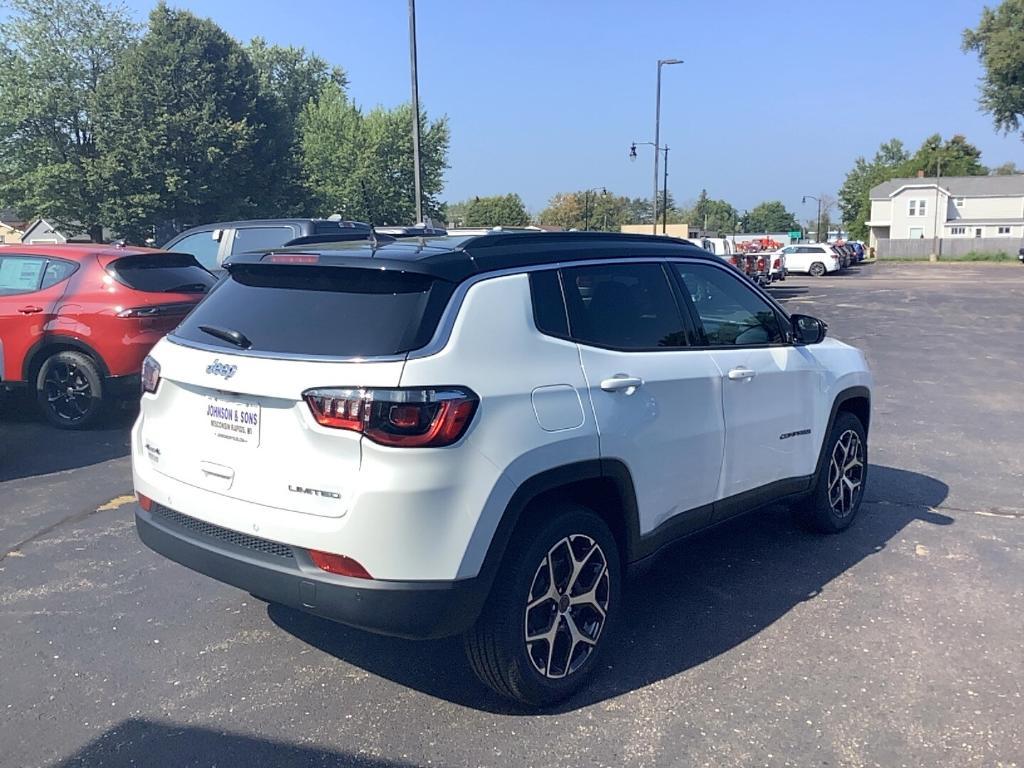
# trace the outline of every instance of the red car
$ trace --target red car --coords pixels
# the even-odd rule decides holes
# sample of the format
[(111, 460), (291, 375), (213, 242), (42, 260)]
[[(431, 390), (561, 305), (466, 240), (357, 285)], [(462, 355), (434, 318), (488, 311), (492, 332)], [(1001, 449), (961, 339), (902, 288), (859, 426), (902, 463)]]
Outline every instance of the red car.
[(217, 280), (191, 256), (143, 248), (101, 245), (11, 245), (0, 245), (0, 388), (8, 390), (27, 387), (34, 389), (42, 414), (57, 427), (82, 428), (97, 421), (106, 402), (119, 396), (137, 396), (142, 362), (149, 350), (162, 336), (175, 327)]

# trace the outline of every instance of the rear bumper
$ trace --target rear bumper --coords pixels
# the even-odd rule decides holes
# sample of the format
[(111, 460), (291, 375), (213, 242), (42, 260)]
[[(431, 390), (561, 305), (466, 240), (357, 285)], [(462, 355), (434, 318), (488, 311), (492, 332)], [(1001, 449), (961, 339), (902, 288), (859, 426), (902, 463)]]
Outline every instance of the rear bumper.
[(307, 550), (279, 544), (209, 524), (154, 504), (151, 513), (137, 507), (135, 520), (139, 538), (154, 551), (191, 569), (249, 592), (263, 599), (376, 633), (422, 639), (443, 637), (464, 632), (476, 621), (487, 595), (482, 581), (476, 578), (451, 581), (384, 581), (343, 577), (321, 571), (312, 563)]

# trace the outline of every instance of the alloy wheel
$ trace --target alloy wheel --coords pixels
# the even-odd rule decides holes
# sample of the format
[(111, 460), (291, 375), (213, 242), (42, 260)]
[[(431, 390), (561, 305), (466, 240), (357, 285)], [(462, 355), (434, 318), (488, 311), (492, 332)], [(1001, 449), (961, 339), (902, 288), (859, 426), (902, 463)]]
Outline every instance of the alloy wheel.
[(845, 517), (852, 513), (863, 490), (864, 472), (864, 449), (862, 440), (855, 430), (849, 429), (841, 434), (835, 444), (830, 460), (828, 476), (828, 496), (831, 509), (838, 517)]
[(79, 421), (87, 415), (92, 405), (93, 396), (92, 389), (85, 372), (72, 362), (55, 362), (47, 371), (44, 381), (44, 389), (47, 407), (63, 421), (71, 423)]
[(524, 616), (524, 636), (527, 652), (536, 671), (550, 679), (564, 678), (579, 670), (594, 651), (606, 622), (610, 592), (610, 581), (606, 557), (599, 544), (591, 537), (581, 534), (564, 537), (551, 548), (538, 566), (531, 584)]

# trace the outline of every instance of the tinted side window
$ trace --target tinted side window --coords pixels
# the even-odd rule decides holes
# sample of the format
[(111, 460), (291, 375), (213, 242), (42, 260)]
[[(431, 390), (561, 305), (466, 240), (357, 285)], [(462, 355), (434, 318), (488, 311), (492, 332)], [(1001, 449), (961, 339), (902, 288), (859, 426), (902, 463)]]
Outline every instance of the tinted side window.
[(70, 277), (79, 268), (76, 263), (60, 260), (50, 260), (47, 265), (42, 278), (41, 289), (45, 289), (54, 286)]
[(777, 315), (773, 308), (742, 281), (736, 278), (725, 270), (698, 264), (675, 264), (694, 307), (709, 346), (759, 345), (781, 343), (784, 339)]
[(236, 229), (231, 246), (231, 254), (255, 251), (267, 250), (279, 247), (298, 236), (292, 227), (284, 226), (267, 226), (265, 227), (241, 227)]
[(686, 346), (686, 336), (684, 323), (665, 271), (659, 263), (586, 266), (566, 269), (562, 271), (562, 281), (572, 338), (581, 343), (616, 349), (635, 350)]
[(220, 245), (219, 241), (213, 239), (213, 231), (205, 231), (190, 235), (167, 247), (172, 249), (176, 252), (190, 254), (206, 268), (212, 270), (220, 269), (217, 256)]
[(536, 326), (542, 333), (553, 336), (565, 338), (569, 336), (568, 327), (568, 321), (558, 273), (552, 269), (551, 271), (530, 272), (531, 295)]
[(0, 295), (12, 295), (31, 292), (39, 290), (41, 280), (46, 264), (46, 259), (28, 256), (1, 256), (0, 261)]

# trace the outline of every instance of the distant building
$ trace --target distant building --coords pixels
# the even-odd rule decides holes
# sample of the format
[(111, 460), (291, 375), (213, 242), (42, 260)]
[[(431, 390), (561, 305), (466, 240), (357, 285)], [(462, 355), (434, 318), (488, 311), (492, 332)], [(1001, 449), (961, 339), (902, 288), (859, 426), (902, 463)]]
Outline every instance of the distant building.
[(870, 190), (871, 210), (869, 226), (869, 245), (877, 247), (879, 240), (931, 240), (937, 236), (944, 240), (992, 238), (1024, 239), (1024, 174), (1006, 176), (922, 177), (892, 179), (876, 186)]
[[(678, 238), (690, 238), (690, 228), (688, 224), (667, 224), (663, 233), (660, 222), (657, 226), (657, 235), (665, 234), (666, 236)], [(623, 225), (619, 228), (622, 233), (641, 234), (652, 234), (652, 224), (635, 224)]]
[(69, 235), (63, 233), (45, 219), (39, 218), (28, 226), (21, 238), (21, 242), (28, 244), (50, 244), (83, 243), (91, 242), (89, 235), (84, 233)]

